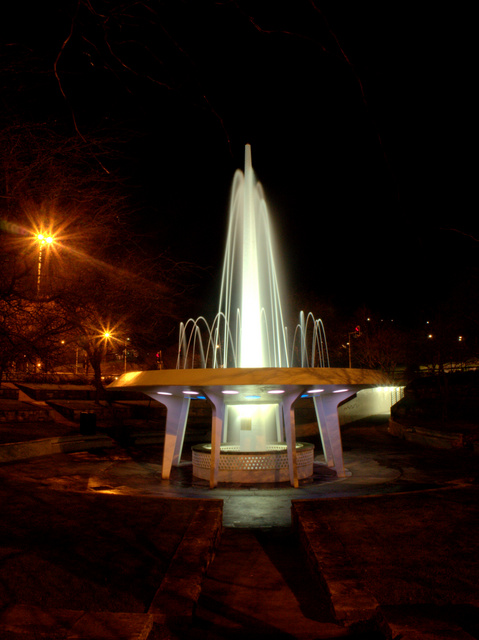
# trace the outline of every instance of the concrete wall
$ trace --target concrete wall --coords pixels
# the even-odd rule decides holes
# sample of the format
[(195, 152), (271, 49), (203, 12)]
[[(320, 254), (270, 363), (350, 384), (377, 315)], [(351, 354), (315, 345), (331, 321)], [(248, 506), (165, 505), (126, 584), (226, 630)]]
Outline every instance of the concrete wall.
[(402, 398), (404, 394), (404, 387), (374, 387), (376, 388), (364, 389), (358, 392), (356, 397), (340, 406), (338, 410), (340, 424), (345, 424), (375, 415), (390, 413), (390, 407)]

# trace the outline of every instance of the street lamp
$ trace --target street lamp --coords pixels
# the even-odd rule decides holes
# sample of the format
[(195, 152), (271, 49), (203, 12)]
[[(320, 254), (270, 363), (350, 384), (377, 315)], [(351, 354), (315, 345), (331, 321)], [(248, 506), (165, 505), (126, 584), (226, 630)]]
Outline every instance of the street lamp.
[(128, 347), (130, 343), (130, 338), (119, 335), (116, 328), (111, 329), (102, 327), (102, 329), (97, 336), (103, 346), (103, 354), (106, 355), (108, 343), (115, 344), (116, 342), (117, 348), (122, 344), (123, 346), (123, 351), (122, 355), (123, 359), (123, 369), (126, 374), (127, 368)]
[(347, 346), (348, 344), (349, 364), (349, 368), (352, 368), (351, 349), (351, 336), (353, 336), (356, 338), (360, 337), (361, 334), (360, 325), (356, 326), (354, 331), (348, 333), (348, 341)]

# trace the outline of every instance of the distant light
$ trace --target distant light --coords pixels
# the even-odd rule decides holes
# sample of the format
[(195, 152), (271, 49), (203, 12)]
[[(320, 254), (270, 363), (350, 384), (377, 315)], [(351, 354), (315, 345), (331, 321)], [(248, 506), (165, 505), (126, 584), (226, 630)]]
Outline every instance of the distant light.
[(272, 390), (269, 390), (268, 393), (271, 394), (283, 394), (284, 392), (284, 390), (280, 389), (276, 389)]
[(193, 399), (202, 400), (206, 400), (206, 396), (200, 395), (197, 396)]
[(458, 341), (463, 341), (463, 336), (458, 336)]
[(184, 389), (183, 394), (188, 395), (199, 395), (199, 392), (195, 391), (187, 390), (185, 390)]
[(324, 391), (324, 389), (311, 389), (307, 391), (307, 394), (313, 394), (320, 393)]
[(223, 390), (222, 393), (226, 395), (235, 395), (239, 393), (238, 391), (234, 390)]
[(333, 393), (340, 393), (349, 391), (349, 389), (345, 388), (347, 389), (344, 389), (334, 390)]
[(428, 337), (430, 339), (434, 338), (433, 337), (433, 334), (428, 334), (427, 338)]
[(158, 391), (157, 394), (159, 395), (170, 396), (173, 394), (170, 392), (162, 391)]

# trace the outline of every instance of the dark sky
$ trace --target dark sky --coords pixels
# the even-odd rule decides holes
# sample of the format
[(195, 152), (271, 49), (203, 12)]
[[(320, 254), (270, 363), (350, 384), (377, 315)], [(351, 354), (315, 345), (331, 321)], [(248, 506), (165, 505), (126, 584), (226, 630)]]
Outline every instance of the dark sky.
[[(71, 109), (81, 131), (99, 128), (120, 140), (128, 130), (128, 141), (119, 145), (127, 158), (121, 169), (135, 187), (139, 203), (138, 224), (153, 236), (160, 251), (168, 247), (181, 259), (191, 260), (220, 274), (229, 192), (234, 170), (242, 166), (245, 142), (252, 144), (253, 166), (266, 191), (282, 249), (279, 259), (295, 292), (303, 289), (349, 309), (365, 303), (384, 313), (414, 316), (431, 300), (447, 296), (459, 281), (467, 281), (470, 263), (475, 266), (478, 246), (467, 234), (477, 234), (475, 202), (471, 200), (472, 165), (470, 161), (473, 69), (470, 16), (451, 13), (446, 15), (398, 2), (376, 4), (291, 0), (286, 3), (189, 1), (149, 2), (62, 2), (16, 3), (16, 13), (4, 21), (2, 40), (10, 57), (33, 60), (39, 73), (22, 75), (17, 108), (34, 117), (53, 118), (71, 128)], [(52, 72), (53, 62), (66, 41), (57, 69), (66, 101)]]

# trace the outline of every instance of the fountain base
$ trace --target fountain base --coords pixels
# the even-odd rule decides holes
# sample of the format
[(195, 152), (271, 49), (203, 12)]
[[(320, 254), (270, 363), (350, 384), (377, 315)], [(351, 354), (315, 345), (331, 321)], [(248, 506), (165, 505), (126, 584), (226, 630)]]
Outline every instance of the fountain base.
[[(289, 482), (290, 476), (286, 443), (277, 442), (266, 445), (265, 451), (257, 451), (251, 452), (241, 451), (239, 445), (231, 444), (221, 444), (220, 450), (218, 474), (218, 482), (227, 483), (242, 483), (247, 484)], [(211, 464), (211, 444), (201, 444), (192, 446), (193, 476), (206, 480), (210, 480)], [(296, 453), (298, 480), (310, 478), (313, 474), (314, 450), (314, 444), (297, 442), (296, 447)]]

